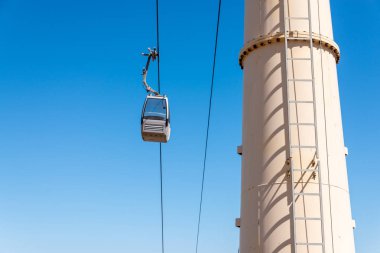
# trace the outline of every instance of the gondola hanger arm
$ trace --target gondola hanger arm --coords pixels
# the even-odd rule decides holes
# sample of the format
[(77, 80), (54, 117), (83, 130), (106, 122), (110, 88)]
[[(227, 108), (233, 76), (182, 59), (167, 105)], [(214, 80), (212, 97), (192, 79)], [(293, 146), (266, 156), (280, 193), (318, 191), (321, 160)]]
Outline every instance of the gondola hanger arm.
[(149, 53), (145, 53), (141, 54), (148, 57), (147, 62), (145, 68), (143, 68), (143, 74), (142, 72), (143, 78), (143, 84), (145, 89), (148, 93), (152, 93), (157, 96), (161, 95), (160, 94), (152, 88), (151, 88), (147, 82), (147, 75), (150, 63), (152, 61), (156, 60), (157, 57), (159, 57), (157, 50), (154, 48), (152, 49), (148, 48)]

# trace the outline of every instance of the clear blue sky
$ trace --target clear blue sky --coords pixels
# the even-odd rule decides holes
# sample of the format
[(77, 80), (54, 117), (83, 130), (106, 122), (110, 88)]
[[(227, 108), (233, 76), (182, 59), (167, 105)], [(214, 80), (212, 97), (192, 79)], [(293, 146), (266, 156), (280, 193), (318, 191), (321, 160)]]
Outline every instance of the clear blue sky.
[[(140, 113), (145, 94), (141, 86), (141, 69), (145, 63), (140, 54), (146, 47), (155, 45), (155, 13), (153, 0), (124, 0), (93, 1), (1, 0), (0, 5), (0, 253), (49, 253), (160, 252), (160, 226), (158, 144), (142, 143), (140, 135)], [(168, 253), (194, 253), (198, 206), (210, 79), (217, 1), (185, 1), (161, 0), (161, 59), (162, 91), (170, 96), (173, 132), (171, 142), (163, 147), (164, 175), (166, 249)], [(379, 252), (380, 174), (378, 157), (380, 138), (379, 101), (380, 37), (376, 35), (380, 24), (380, 3), (375, 0), (331, 0), (335, 37), (341, 48), (342, 58), (338, 68), (346, 145), (349, 149), (348, 165), (353, 214), (357, 222), (356, 237), (357, 252)], [(199, 252), (238, 252), (238, 231), (234, 226), (234, 219), (239, 216), (240, 200), (240, 159), (236, 154), (236, 148), (241, 142), (242, 73), (237, 63), (237, 57), (243, 41), (243, 0), (225, 0), (223, 4), (210, 141)], [(155, 69), (148, 76), (153, 85)]]

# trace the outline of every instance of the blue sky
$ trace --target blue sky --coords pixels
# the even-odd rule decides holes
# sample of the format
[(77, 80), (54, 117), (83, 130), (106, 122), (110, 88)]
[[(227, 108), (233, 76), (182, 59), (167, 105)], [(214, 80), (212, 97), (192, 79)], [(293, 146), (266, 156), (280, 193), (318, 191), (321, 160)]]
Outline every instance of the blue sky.
[[(140, 135), (140, 115), (145, 93), (141, 85), (141, 70), (145, 63), (140, 54), (149, 46), (155, 46), (155, 19), (154, 0), (133, 1), (129, 0), (90, 1), (2, 0), (0, 6), (0, 253), (160, 252), (160, 217), (158, 144), (142, 143)], [(160, 0), (161, 74), (162, 91), (170, 97), (173, 133), (170, 143), (163, 146), (164, 170), (165, 230), (166, 252), (194, 252), (198, 206), (215, 26), (217, 1), (184, 1)], [(332, 0), (332, 9), (335, 37), (341, 48), (342, 59), (338, 67), (345, 138), (349, 151), (348, 164), (353, 214), (357, 222), (356, 237), (357, 252), (378, 252), (380, 228), (378, 195), (380, 191), (378, 157), (380, 139), (379, 120), (379, 47), (380, 37), (375, 35), (379, 24), (380, 3), (374, 1)], [(237, 57), (243, 41), (243, 1), (223, 1), (210, 140), (199, 252), (238, 252), (238, 231), (234, 226), (234, 219), (239, 216), (240, 200), (240, 159), (236, 154), (236, 148), (241, 142), (242, 73), (237, 63)], [(154, 85), (155, 68), (154, 64), (148, 80)]]

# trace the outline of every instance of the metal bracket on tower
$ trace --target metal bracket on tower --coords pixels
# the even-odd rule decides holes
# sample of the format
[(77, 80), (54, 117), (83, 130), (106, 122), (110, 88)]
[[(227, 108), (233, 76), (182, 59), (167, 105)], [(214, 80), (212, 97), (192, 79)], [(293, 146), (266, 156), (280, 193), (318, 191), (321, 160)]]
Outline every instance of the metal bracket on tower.
[(287, 168), (286, 177), (289, 178), (291, 177), (291, 163), (292, 157), (289, 157), (285, 162), (285, 164)]
[(292, 157), (289, 157), (286, 161), (286, 165), (288, 166), (292, 165), (291, 164)]
[(241, 145), (237, 147), (237, 154), (242, 155), (243, 153), (243, 146)]
[(240, 218), (236, 218), (235, 221), (235, 227), (240, 228), (241, 226), (241, 219)]

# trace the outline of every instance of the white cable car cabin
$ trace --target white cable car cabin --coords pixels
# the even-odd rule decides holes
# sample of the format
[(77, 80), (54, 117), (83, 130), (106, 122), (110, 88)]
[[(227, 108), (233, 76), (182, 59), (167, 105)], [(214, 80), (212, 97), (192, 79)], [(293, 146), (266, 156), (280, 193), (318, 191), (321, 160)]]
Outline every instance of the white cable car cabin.
[(142, 137), (144, 141), (153, 142), (158, 142), (165, 143), (169, 141), (170, 135), (170, 120), (168, 100), (166, 96), (154, 95), (149, 94), (146, 98), (143, 109), (142, 113), (141, 122), (141, 129)]

